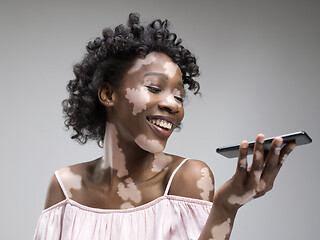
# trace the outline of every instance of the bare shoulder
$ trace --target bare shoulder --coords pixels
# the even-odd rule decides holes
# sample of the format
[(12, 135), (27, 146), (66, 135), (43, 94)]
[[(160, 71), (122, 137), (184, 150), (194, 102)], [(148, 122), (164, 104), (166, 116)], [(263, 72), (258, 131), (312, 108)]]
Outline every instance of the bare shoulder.
[(207, 164), (199, 160), (190, 159), (185, 162), (177, 172), (173, 179), (173, 181), (170, 189), (169, 194), (199, 199), (210, 201), (213, 202), (214, 188), (214, 176)]
[(92, 162), (83, 162), (85, 163), (80, 163), (65, 167), (58, 170), (58, 173), (61, 180), (64, 185), (67, 186), (71, 183), (75, 181), (85, 175), (88, 168), (88, 166), (90, 166)]
[[(71, 194), (67, 191), (75, 184), (79, 184), (79, 180), (81, 182), (82, 177), (85, 173), (86, 169), (91, 165), (93, 161), (90, 162), (82, 163), (81, 163), (65, 167), (62, 168), (58, 170), (58, 173), (59, 177), (69, 196), (69, 198)], [(51, 179), (48, 187), (47, 194), (44, 209), (48, 208), (60, 202), (66, 198), (60, 185), (55, 174), (51, 177)]]
[(65, 199), (65, 197), (57, 179), (55, 175), (54, 174), (51, 178), (48, 188), (46, 197), (44, 209), (46, 209), (60, 202)]

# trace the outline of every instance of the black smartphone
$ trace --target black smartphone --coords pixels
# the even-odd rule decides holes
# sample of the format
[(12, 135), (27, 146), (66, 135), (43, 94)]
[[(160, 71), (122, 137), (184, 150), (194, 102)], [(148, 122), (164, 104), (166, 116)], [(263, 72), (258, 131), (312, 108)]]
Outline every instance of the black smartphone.
[[(300, 145), (308, 144), (312, 142), (312, 140), (308, 135), (306, 132), (302, 131), (298, 132), (277, 136), (283, 138), (283, 142), (282, 147), (286, 144), (290, 142), (295, 142), (297, 146)], [(238, 145), (232, 145), (228, 146), (220, 147), (216, 149), (216, 152), (228, 158), (233, 158), (238, 157), (240, 144), (236, 144)], [(267, 138), (264, 143), (264, 147), (266, 151), (270, 149), (271, 143), (275, 137), (270, 137), (272, 138)], [(253, 142), (249, 142), (248, 155), (252, 154), (255, 142), (256, 141), (251, 141)]]

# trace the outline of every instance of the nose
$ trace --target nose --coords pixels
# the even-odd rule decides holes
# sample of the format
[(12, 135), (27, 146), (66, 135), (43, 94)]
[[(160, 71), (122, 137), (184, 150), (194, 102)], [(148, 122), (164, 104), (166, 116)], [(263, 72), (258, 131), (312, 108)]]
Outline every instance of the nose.
[(165, 97), (161, 100), (159, 102), (159, 108), (166, 111), (170, 113), (177, 113), (179, 112), (179, 108), (183, 105), (181, 103), (177, 102), (177, 101), (172, 94), (169, 94), (169, 95)]

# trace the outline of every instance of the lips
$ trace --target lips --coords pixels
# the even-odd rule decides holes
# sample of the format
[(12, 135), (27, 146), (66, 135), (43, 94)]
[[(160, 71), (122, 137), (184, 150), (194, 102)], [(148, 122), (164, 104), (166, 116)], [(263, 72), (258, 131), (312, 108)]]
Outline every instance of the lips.
[(155, 133), (161, 137), (169, 137), (172, 132), (175, 122), (173, 118), (165, 116), (151, 116), (146, 118), (148, 123), (155, 132)]

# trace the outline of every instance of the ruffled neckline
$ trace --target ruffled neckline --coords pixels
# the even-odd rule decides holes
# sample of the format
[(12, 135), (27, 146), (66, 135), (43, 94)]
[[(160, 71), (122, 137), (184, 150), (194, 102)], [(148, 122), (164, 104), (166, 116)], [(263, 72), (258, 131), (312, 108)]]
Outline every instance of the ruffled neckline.
[(100, 213), (130, 213), (140, 211), (145, 209), (150, 208), (165, 200), (174, 201), (199, 205), (212, 206), (213, 203), (205, 200), (196, 199), (192, 198), (173, 195), (163, 195), (149, 202), (139, 206), (133, 208), (125, 209), (106, 209), (90, 207), (82, 204), (76, 201), (69, 198), (63, 200), (48, 208), (43, 210), (42, 214), (46, 212), (50, 211), (62, 205), (66, 205), (69, 204), (83, 210), (91, 212)]

